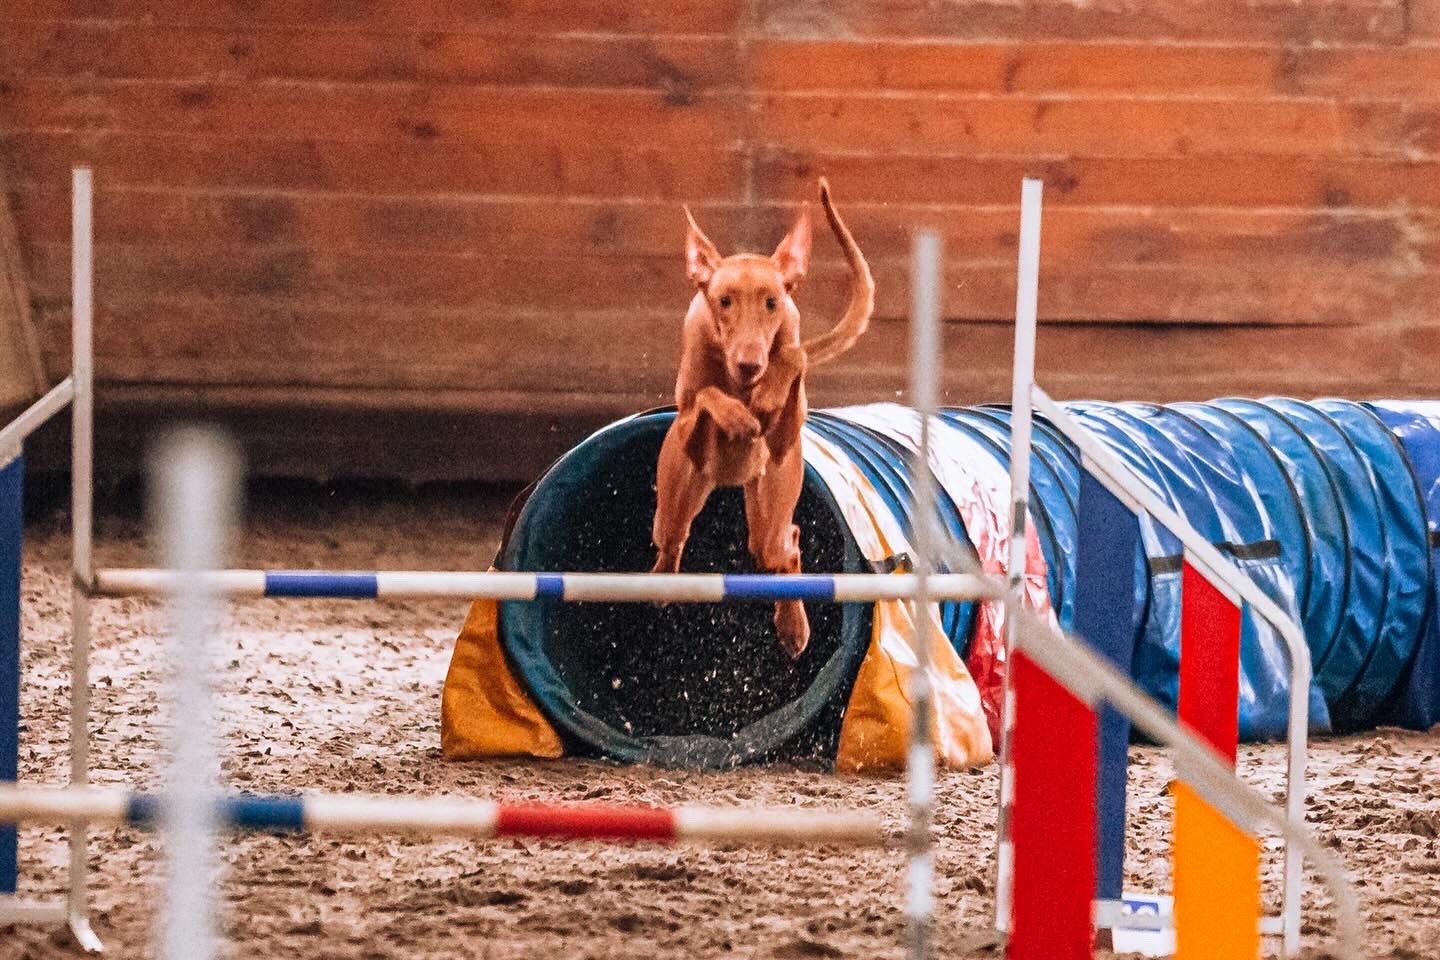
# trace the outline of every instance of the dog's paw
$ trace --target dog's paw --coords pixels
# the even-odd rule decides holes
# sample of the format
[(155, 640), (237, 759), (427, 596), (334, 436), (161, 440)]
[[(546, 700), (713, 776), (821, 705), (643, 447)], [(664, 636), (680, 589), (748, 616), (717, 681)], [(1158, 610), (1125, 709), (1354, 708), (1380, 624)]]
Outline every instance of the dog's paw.
[(761, 423), (754, 414), (737, 402), (734, 406), (728, 405), (714, 412), (715, 425), (725, 437), (731, 440), (749, 440), (759, 437), (762, 431)]
[(789, 401), (792, 389), (790, 384), (782, 384), (778, 385), (772, 382), (762, 382), (751, 395), (751, 407), (755, 413), (762, 417), (772, 416), (782, 410)]
[(788, 604), (778, 606), (775, 616), (775, 623), (777, 634), (781, 647), (792, 660), (798, 660), (807, 647), (810, 637), (810, 627), (803, 608), (800, 604), (796, 603), (793, 607)]

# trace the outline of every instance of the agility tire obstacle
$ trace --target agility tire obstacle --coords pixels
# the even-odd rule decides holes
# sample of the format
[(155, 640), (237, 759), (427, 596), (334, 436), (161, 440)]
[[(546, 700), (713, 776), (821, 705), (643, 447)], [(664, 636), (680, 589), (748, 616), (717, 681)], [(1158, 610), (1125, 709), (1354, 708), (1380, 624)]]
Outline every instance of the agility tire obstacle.
[[(996, 914), (1002, 927), (1011, 928), (1011, 956), (1078, 955), (1092, 944), (1093, 919), (1105, 912), (1092, 902), (1096, 890), (1076, 891), (1089, 884), (1053, 886), (1029, 870), (1044, 857), (1027, 860), (1020, 842), (1028, 804), (1019, 803), (1045, 777), (1027, 772), (1035, 755), (1026, 746), (1026, 713), (1030, 708), (1073, 710), (1065, 707), (1066, 698), (1089, 711), (1108, 703), (1149, 736), (1172, 748), (1182, 777), (1193, 782), (1203, 809), (1238, 825), (1245, 834), (1267, 824), (1285, 836), (1287, 853), (1286, 911), (1291, 910), (1289, 858), (1304, 852), (1330, 885), (1340, 914), (1339, 934), (1349, 945), (1358, 937), (1353, 898), (1332, 858), (1308, 837), (1301, 816), (1274, 809), (1236, 780), (1224, 757), (1224, 734), (1212, 738), (1210, 746), (1203, 745), (1169, 716), (1163, 707), (1138, 690), (1115, 665), (1057, 632), (1049, 602), (1036, 603), (1033, 570), (1011, 570), (1010, 591), (974, 566), (972, 557), (962, 549), (940, 557), (913, 556), (919, 576), (873, 573), (874, 568), (828, 576), (786, 577), (684, 575), (654, 580), (645, 575), (597, 575), (594, 570), (575, 575), (546, 573), (443, 574), (426, 572), (211, 571), (191, 578), (191, 588), (239, 595), (377, 597), (463, 594), (504, 598), (509, 608), (535, 606), (560, 600), (598, 603), (624, 594), (625, 600), (693, 600), (696, 602), (784, 597), (845, 602), (847, 609), (872, 600), (900, 601), (902, 598), (947, 598), (953, 600), (949, 625), (964, 622), (967, 611), (957, 605), (1005, 595), (1005, 617), (990, 624), (1005, 631), (1017, 657), (1015, 705), (1004, 713), (1016, 719), (1017, 740), (1007, 746), (1001, 797), (1014, 803), (1001, 824), (1015, 823), (1014, 859), (1000, 857), (1003, 871), (1015, 870), (997, 889), (1002, 901), (1027, 875), (1043, 880), (1030, 888), (1040, 896), (1053, 897), (1070, 923), (1023, 920), (1023, 910)], [(77, 173), (74, 412), (75, 623), (72, 796), (48, 795), (48, 804), (96, 802), (85, 786), (88, 765), (84, 732), (88, 710), (88, 605), (92, 596), (166, 592), (180, 585), (173, 571), (94, 571), (90, 562), (91, 417), (90, 337), (89, 173)], [(1026, 371), (1026, 403), (1018, 403), (1010, 421), (1013, 448), (1031, 450), (1030, 398), (1082, 452), (1086, 468), (1105, 463), (1100, 479), (1122, 501), (1180, 532), (1191, 571), (1220, 582), (1222, 594), (1239, 583), (1238, 596), (1277, 629), (1285, 613), (1105, 449), (1086, 450), (1086, 429), (1070, 421), (1068, 413), (1052, 403), (1033, 385), (1033, 371)], [(933, 754), (922, 748), (910, 751), (912, 822), (906, 840), (911, 859), (911, 955), (923, 955), (929, 912), (928, 826)], [(1033, 365), (1035, 263), (1038, 262), (1038, 184), (1026, 182), (1025, 218), (1033, 227), (1022, 245), (1022, 283), (1017, 301), (1017, 397), (1022, 356)], [(881, 453), (918, 455), (915, 461), (939, 469), (929, 441), (933, 417), (894, 430), (880, 429), (881, 443), (870, 441), (864, 461), (875, 477), (883, 474)], [(67, 913), (83, 944), (99, 948), (86, 924), (84, 832), (73, 819), (71, 893)], [(1029, 510), (1028, 496), (1014, 496), (1011, 528), (1018, 535), (1002, 542), (1002, 548), (1028, 560), (1033, 536), (1024, 520)], [(1305, 697), (1292, 698), (1289, 729), (1293, 739), (1299, 723), (1302, 798)], [(1091, 848), (1085, 841), (1084, 816), (1061, 825), (1071, 832), (1067, 849), (1079, 856)], [(1248, 898), (1229, 889), (1207, 891), (1243, 916), (1253, 908)], [(1014, 457), (1010, 470), (1022, 495), (1032, 489), (1026, 473), (1032, 457)], [(1304, 681), (1290, 689), (1308, 690), (1308, 657), (1302, 639), (1291, 677)], [(901, 482), (899, 494), (924, 494), (932, 485), (928, 470), (911, 485)], [(1089, 773), (1083, 763), (1053, 783), (1083, 781)], [(922, 674), (911, 692), (922, 702), (928, 691)], [(967, 615), (975, 617), (1000, 605), (971, 605)], [(1058, 574), (1040, 567), (1043, 583), (1059, 582)], [(938, 500), (951, 493), (944, 480), (934, 485)], [(1281, 630), (1293, 656), (1296, 632)], [(1036, 834), (1036, 842), (1056, 843), (1055, 833)], [(1088, 750), (1084, 737), (1075, 740), (1077, 758)], [(30, 811), (52, 817), (56, 808), (44, 806)], [(930, 570), (966, 569), (966, 574), (935, 574)], [(1033, 665), (1033, 680), (1045, 679), (1049, 687), (1024, 680)], [(892, 516), (889, 523), (908, 529), (909, 521)], [(1176, 889), (1184, 901), (1196, 896), (1191, 889)], [(875, 430), (873, 415), (863, 414), (859, 420)], [(11, 796), (28, 795), (32, 788), (15, 788)], [(753, 821), (755, 810), (736, 813)], [(1292, 948), (1287, 915), (1287, 954)], [(105, 802), (114, 807), (116, 796), (106, 794)], [(893, 566), (906, 558), (885, 557)], [(533, 817), (557, 817), (555, 813), (535, 813)], [(1075, 730), (1093, 729), (1080, 721)]]

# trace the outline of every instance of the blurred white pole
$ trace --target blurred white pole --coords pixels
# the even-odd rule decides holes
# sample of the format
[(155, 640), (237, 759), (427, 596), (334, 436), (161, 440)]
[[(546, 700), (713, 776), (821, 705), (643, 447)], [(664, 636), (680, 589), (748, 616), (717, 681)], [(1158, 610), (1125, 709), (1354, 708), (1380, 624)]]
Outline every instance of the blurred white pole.
[(909, 960), (922, 960), (928, 954), (933, 918), (933, 858), (931, 828), (936, 771), (932, 727), (934, 711), (930, 667), (930, 577), (934, 574), (939, 546), (934, 476), (930, 464), (930, 427), (937, 412), (942, 282), (942, 243), (938, 233), (926, 229), (915, 236), (912, 260), (911, 370), (911, 402), (920, 418), (920, 444), (912, 475), (912, 532), (916, 580), (913, 614), (913, 642), (916, 661), (911, 690), (913, 712), (910, 747), (907, 764), (910, 813), (908, 892), (906, 904)]
[[(93, 177), (90, 168), (72, 169), (72, 378), (74, 389), (72, 404), (72, 596), (71, 693), (70, 716), (71, 785), (81, 787), (88, 783), (89, 754), (88, 729), (90, 709), (89, 668), (90, 646), (90, 601), (88, 590), (92, 575), (93, 445)], [(83, 823), (70, 826), (68, 920), (74, 938), (86, 952), (98, 952), (104, 948), (90, 927), (88, 916), (88, 830)]]
[(150, 467), (150, 516), (168, 566), (175, 571), (172, 656), (173, 681), (172, 758), (167, 799), (162, 809), (161, 824), (168, 864), (162, 955), (170, 960), (209, 960), (215, 953), (217, 939), (214, 912), (216, 806), (218, 771), (211, 690), (213, 652), (208, 641), (220, 611), (219, 594), (202, 572), (221, 566), (237, 515), (239, 459), (232, 446), (212, 432), (187, 427), (169, 435), (156, 447)]

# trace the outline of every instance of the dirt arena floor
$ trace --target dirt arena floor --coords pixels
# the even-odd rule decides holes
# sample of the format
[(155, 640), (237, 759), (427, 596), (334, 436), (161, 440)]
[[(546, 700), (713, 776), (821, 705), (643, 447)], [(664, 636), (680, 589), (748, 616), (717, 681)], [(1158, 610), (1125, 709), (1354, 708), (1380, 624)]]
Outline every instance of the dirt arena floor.
[[(221, 922), (233, 957), (383, 958), (648, 957), (870, 958), (900, 956), (903, 863), (899, 855), (842, 851), (625, 847), (521, 841), (483, 843), (391, 837), (361, 840), (247, 835), (225, 843)], [(875, 809), (899, 826), (904, 790), (899, 781), (840, 778), (815, 769), (771, 768), (706, 775), (578, 762), (447, 764), (437, 751), (440, 690), (463, 602), (261, 601), (231, 604), (222, 633), (223, 771), (228, 785), (258, 791), (303, 787), (384, 793), (458, 794), (514, 800), (773, 805)], [(1388, 731), (1317, 742), (1312, 753), (1311, 819), (1323, 838), (1343, 856), (1363, 896), (1372, 958), (1440, 957), (1440, 736)], [(237, 562), (257, 566), (474, 569), (491, 560), (505, 501), (500, 495), (450, 489), (409, 492), (295, 486), (253, 491)], [(150, 601), (98, 602), (95, 618), (93, 762), (99, 784), (155, 784), (165, 733), (163, 611)], [(64, 783), (67, 751), (68, 519), (53, 499), (32, 517), (26, 551), (22, 777), (33, 782)], [(996, 957), (987, 942), (997, 777), (994, 768), (942, 777), (938, 815), (938, 956)], [(145, 833), (101, 830), (93, 840), (95, 927), (115, 957), (150, 957), (159, 896), (157, 844)], [(1167, 886), (1168, 766), (1159, 752), (1137, 748), (1132, 769), (1130, 864), (1132, 889), (1162, 890)], [(133, 498), (118, 497), (101, 511), (97, 563), (128, 566), (151, 561)], [(65, 847), (61, 830), (28, 828), (22, 832), (22, 890), (38, 896), (62, 890)], [(66, 957), (79, 953), (62, 933), (0, 928), (0, 960)], [(1241, 763), (1251, 779), (1279, 796), (1282, 748), (1243, 747)], [(1308, 943), (1331, 925), (1312, 884), (1305, 918)]]

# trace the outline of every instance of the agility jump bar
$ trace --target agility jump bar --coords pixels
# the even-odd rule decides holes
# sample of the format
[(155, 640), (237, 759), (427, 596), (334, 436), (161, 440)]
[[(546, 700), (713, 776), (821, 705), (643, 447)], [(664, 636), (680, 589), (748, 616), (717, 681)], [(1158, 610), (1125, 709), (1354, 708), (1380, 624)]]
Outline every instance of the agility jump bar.
[[(869, 602), (910, 599), (915, 595), (918, 577), (912, 574), (664, 574), (532, 573), (499, 572), (229, 570), (214, 570), (201, 575), (206, 587), (231, 597), (376, 599), (442, 597), (525, 601), (539, 599), (602, 602), (702, 602), (803, 600), (833, 602)], [(103, 597), (162, 596), (175, 592), (177, 572), (153, 568), (96, 570), (90, 594)], [(991, 599), (1000, 597), (992, 583), (969, 574), (935, 574), (926, 579), (926, 593), (931, 600)]]
[[(691, 807), (659, 808), (613, 805), (514, 805), (456, 797), (411, 798), (355, 794), (254, 795), (231, 794), (218, 797), (217, 821), (220, 827), (241, 831), (365, 833), (392, 832), (464, 836), (482, 839), (512, 837), (615, 841), (743, 843), (789, 846), (827, 844), (898, 849), (903, 838), (885, 828), (879, 818), (865, 813), (802, 809)], [(89, 823), (107, 826), (155, 827), (163, 813), (161, 797), (114, 788), (50, 788), (0, 785), (0, 823), (35, 821), (57, 824)]]

